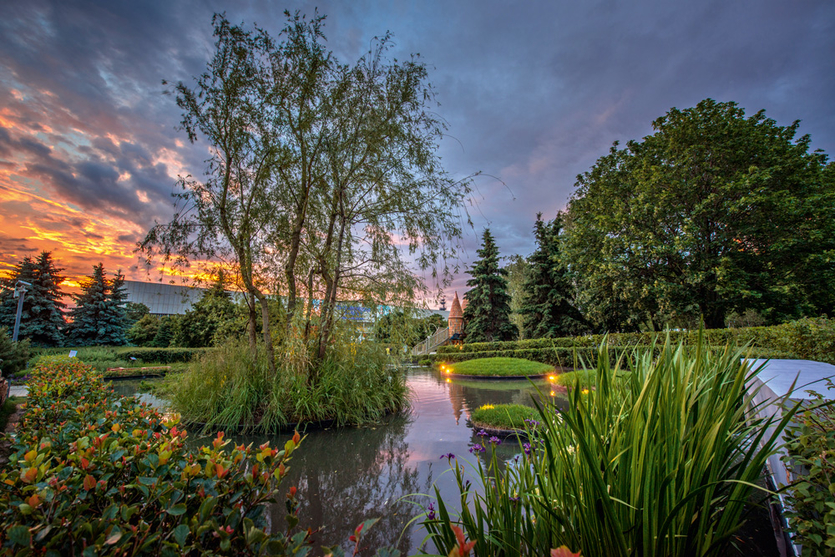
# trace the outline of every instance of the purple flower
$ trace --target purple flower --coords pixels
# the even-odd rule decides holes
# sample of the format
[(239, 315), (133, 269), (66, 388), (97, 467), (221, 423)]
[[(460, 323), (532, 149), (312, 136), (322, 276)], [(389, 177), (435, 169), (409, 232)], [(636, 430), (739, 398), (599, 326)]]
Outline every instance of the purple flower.
[(455, 455), (452, 453), (449, 453), (441, 455), (440, 459), (445, 459), (450, 460), (455, 458)]
[(528, 456), (530, 456), (531, 452), (531, 447), (530, 443), (524, 443), (523, 446), (524, 453)]
[(532, 419), (525, 419), (524, 421), (532, 428), (536, 428), (540, 423), (539, 421)]
[(428, 510), (427, 517), (428, 520), (435, 520), (436, 518), (434, 506), (434, 503), (430, 502), (428, 506)]
[(482, 445), (477, 443), (472, 446), (469, 450), (470, 454), (471, 453), (477, 454), (485, 451), (486, 450)]
[(481, 429), (476, 435), (483, 437), (485, 437), (488, 435), (486, 431), (483, 429)]
[(519, 497), (509, 497), (509, 500), (514, 503), (518, 503), (520, 499)]
[(491, 438), (490, 436), (489, 442), (492, 444), (499, 445), (501, 444), (501, 440), (497, 437), (496, 436), (492, 436)]

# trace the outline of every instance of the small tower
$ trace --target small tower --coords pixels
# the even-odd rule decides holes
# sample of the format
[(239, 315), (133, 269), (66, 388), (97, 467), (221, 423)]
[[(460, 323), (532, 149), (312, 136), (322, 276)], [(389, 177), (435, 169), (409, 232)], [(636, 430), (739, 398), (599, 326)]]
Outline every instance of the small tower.
[(463, 333), (464, 323), (463, 312), (456, 290), (448, 319), (449, 335), (452, 340), (459, 340)]

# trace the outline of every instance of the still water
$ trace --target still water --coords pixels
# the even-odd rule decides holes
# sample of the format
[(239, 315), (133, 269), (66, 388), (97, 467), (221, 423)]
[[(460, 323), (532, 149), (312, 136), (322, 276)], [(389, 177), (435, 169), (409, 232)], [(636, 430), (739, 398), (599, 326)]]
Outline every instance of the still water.
[[(345, 550), (354, 550), (347, 539), (357, 525), (369, 518), (381, 519), (364, 537), (362, 546), (370, 548), (369, 554), (381, 546), (394, 546), (406, 555), (416, 554), (422, 547), (432, 552), (432, 546), (423, 546), (425, 532), (414, 519), (431, 500), (425, 496), (439, 490), (445, 501), (454, 502), (459, 494), (447, 461), (441, 456), (452, 452), (465, 467), (474, 465), (477, 457), (468, 452), (472, 444), (483, 441), (468, 424), (470, 411), (485, 404), (512, 403), (532, 405), (532, 396), (538, 397), (537, 388), (547, 395), (550, 391), (546, 381), (509, 380), (474, 380), (447, 378), (428, 368), (414, 368), (408, 372), (407, 382), (411, 390), (411, 409), (404, 414), (390, 417), (383, 423), (366, 427), (318, 430), (308, 432), (298, 451), (294, 453), (284, 488), (296, 486), (298, 490), (300, 525), (321, 529), (316, 537), (316, 546), (344, 544)], [(260, 444), (267, 441), (280, 448), (290, 435), (232, 436), (236, 442)], [(497, 448), (500, 459), (509, 460), (519, 452), (518, 440), (510, 438)], [(274, 528), (284, 528), (283, 492), (270, 517)], [(120, 394), (133, 394), (139, 383), (117, 382), (113, 384)], [(148, 395), (139, 395), (146, 401), (160, 403)]]

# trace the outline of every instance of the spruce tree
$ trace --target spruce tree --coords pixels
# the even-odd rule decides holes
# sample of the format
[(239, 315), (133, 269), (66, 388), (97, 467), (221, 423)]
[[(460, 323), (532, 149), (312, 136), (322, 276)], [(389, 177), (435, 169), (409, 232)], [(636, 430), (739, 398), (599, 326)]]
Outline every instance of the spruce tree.
[(589, 329), (588, 324), (574, 304), (573, 286), (568, 275), (568, 270), (560, 255), (560, 234), (562, 227), (562, 214), (558, 213), (556, 218), (550, 222), (544, 222), (540, 213), (534, 226), (537, 248), (529, 258), (530, 269), (523, 288), (524, 292), (523, 302), (519, 312), (522, 316), (524, 338), (551, 338), (581, 334)]
[(57, 268), (50, 252), (43, 251), (34, 262), (28, 255), (16, 266), (10, 277), (3, 280), (2, 304), (0, 302), (0, 324), (6, 326), (11, 331), (14, 326), (18, 300), (12, 296), (18, 279), (32, 284), (26, 290), (21, 317), (19, 339), (28, 338), (35, 346), (60, 346), (63, 341), (63, 330), (66, 324), (64, 313), (65, 303), (61, 302), (62, 296), (59, 285), (64, 279), (62, 274), (63, 269)]
[(472, 278), (466, 282), (471, 288), (464, 296), (467, 304), (464, 310), (465, 330), (465, 343), (513, 340), (517, 335), (517, 329), (510, 320), (510, 296), (507, 290), (506, 270), (499, 268), (498, 249), (489, 230), (485, 229), (482, 246), (477, 253), (480, 259), (475, 261), (469, 273)]
[(124, 277), (119, 271), (114, 281), (107, 281), (102, 262), (93, 268), (93, 274), (82, 284), (82, 293), (74, 296), (77, 306), (70, 311), (72, 322), (69, 328), (70, 341), (74, 346), (95, 345), (126, 345), (125, 332), (127, 323), (122, 305), (125, 298)]

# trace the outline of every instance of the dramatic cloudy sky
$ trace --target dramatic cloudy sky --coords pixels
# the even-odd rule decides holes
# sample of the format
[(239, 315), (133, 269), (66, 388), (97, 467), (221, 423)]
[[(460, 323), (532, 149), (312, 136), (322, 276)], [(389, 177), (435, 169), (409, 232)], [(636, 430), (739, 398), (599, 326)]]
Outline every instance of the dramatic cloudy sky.
[[(163, 95), (162, 79), (188, 81), (202, 70), (212, 50), (211, 13), (224, 10), (231, 21), (257, 24), (276, 34), (282, 26), (284, 9), (326, 13), (328, 45), (344, 61), (353, 61), (368, 48), (372, 37), (391, 30), (396, 42), (395, 57), (417, 52), (427, 61), (450, 135), (440, 148), (447, 171), (462, 177), (479, 170), (477, 205), (471, 209), (475, 227), (467, 232), (462, 259), (465, 264), (473, 258), (482, 229), (491, 227), (503, 255), (532, 252), (531, 226), (539, 210), (549, 219), (565, 205), (574, 187), (575, 176), (589, 168), (614, 142), (647, 136), (651, 121), (673, 107), (686, 108), (707, 97), (738, 102), (749, 114), (762, 109), (782, 126), (801, 119), (800, 132), (811, 134), (813, 147), (835, 154), (835, 3), (830, 0), (609, 1), (346, 1), (296, 2), (138, 1), (6, 0), (0, 20), (0, 270), (39, 249), (51, 250), (70, 276), (84, 275), (100, 260), (110, 270), (120, 267), (132, 278), (146, 278), (132, 249), (155, 220), (166, 220), (172, 214), (171, 195), (177, 174), (202, 174), (205, 145), (191, 146), (176, 128), (179, 112), (171, 97)], [(462, 274), (449, 290), (464, 291)]]

